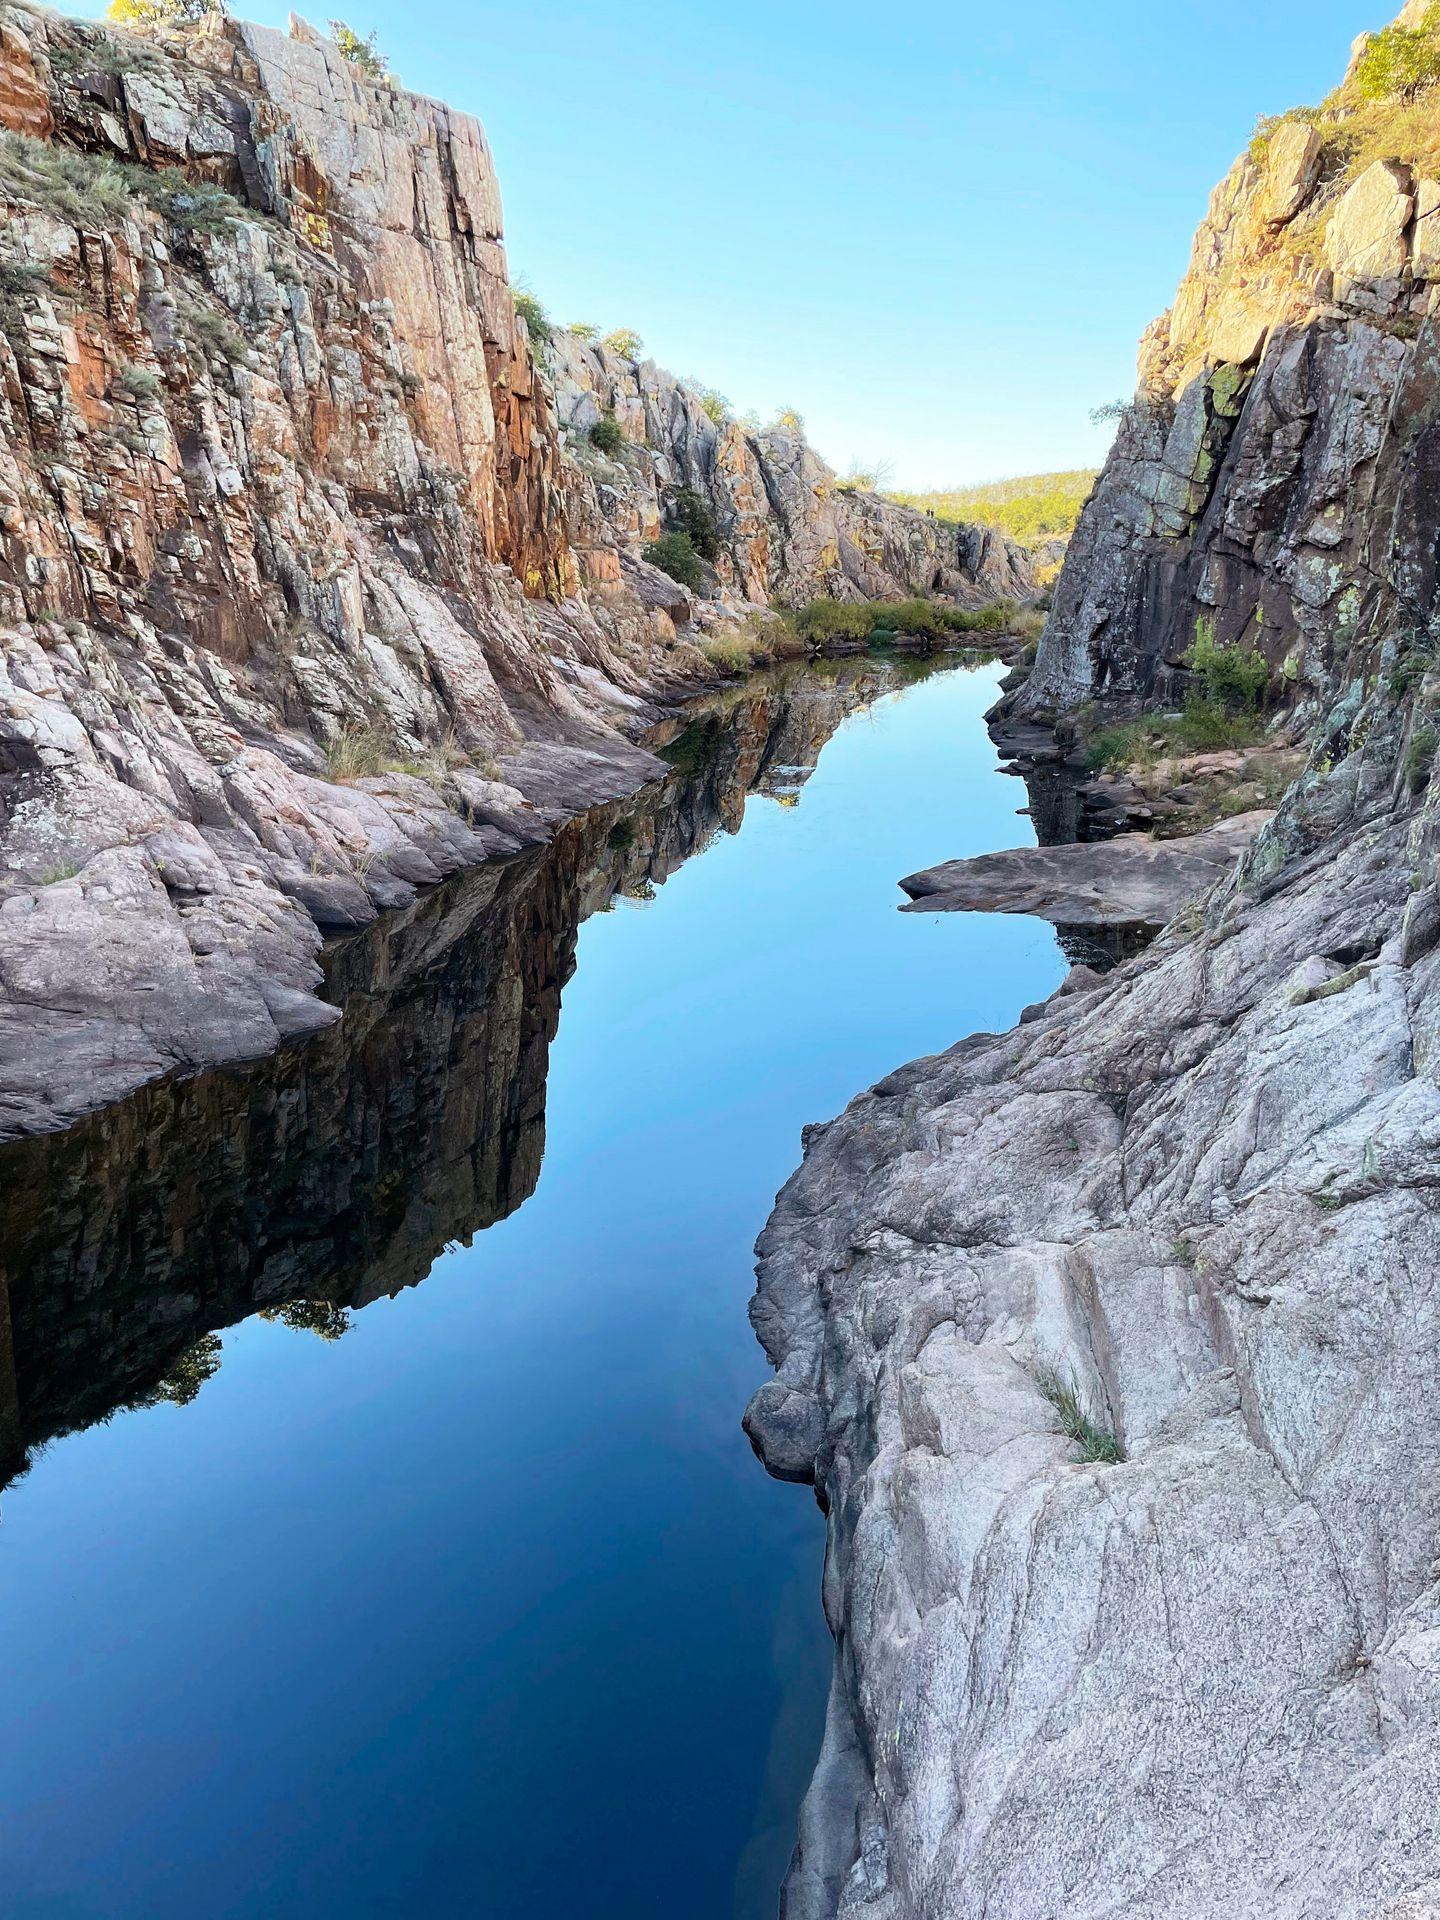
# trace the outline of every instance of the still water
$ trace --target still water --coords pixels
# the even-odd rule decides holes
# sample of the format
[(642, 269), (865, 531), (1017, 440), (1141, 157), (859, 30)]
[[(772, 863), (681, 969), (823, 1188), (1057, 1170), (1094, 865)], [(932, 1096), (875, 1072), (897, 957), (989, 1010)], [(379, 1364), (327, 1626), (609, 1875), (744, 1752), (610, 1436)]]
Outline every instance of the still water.
[(902, 1061), (1015, 1019), (1065, 968), (1050, 928), (1017, 918), (899, 915), (897, 877), (939, 859), (1028, 841), (1022, 786), (998, 774), (982, 723), (1000, 668), (863, 661), (786, 672), (716, 700), (670, 747), (670, 778), (566, 831), (546, 852), (452, 885), (333, 955), (330, 987), (347, 1017), (317, 1043), (264, 1066), (151, 1090), (63, 1138), (0, 1156), (0, 1256), (9, 1285), (20, 1427), (32, 1461), (0, 1498), (0, 1910), (13, 1920), (351, 1920), (473, 1915), (502, 1920), (771, 1920), (822, 1718), (829, 1653), (818, 1599), (824, 1527), (808, 1493), (766, 1479), (738, 1427), (765, 1364), (746, 1323), (753, 1239), (798, 1156), (798, 1133)]

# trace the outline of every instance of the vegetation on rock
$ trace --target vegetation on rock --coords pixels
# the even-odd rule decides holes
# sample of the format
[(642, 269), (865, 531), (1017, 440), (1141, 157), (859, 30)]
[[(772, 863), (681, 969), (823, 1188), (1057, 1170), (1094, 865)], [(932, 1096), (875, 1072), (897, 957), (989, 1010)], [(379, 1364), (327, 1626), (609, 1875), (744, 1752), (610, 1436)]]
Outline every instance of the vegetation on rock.
[(955, 635), (1004, 632), (1010, 630), (1018, 612), (1013, 603), (998, 601), (971, 611), (949, 603), (914, 598), (909, 600), (844, 602), (832, 599), (812, 600), (794, 615), (796, 631), (816, 648), (839, 642), (869, 643), (878, 634), (901, 634), (935, 643)]
[(621, 328), (614, 330), (605, 336), (601, 343), (605, 350), (620, 357), (636, 361), (642, 352), (644, 343), (639, 335), (632, 329)]
[(643, 559), (692, 591), (698, 591), (704, 583), (704, 567), (688, 533), (681, 531), (669, 531), (643, 547)]
[(588, 437), (597, 450), (611, 457), (617, 456), (625, 444), (625, 437), (613, 411), (608, 409), (590, 429)]
[(958, 489), (930, 491), (887, 491), (886, 497), (935, 514), (938, 519), (953, 523), (979, 523), (995, 527), (1020, 542), (1031, 544), (1049, 538), (1066, 538), (1073, 530), (1081, 509), (1097, 478), (1096, 469), (1079, 469), (1012, 478)]
[(383, 81), (388, 78), (388, 59), (376, 46), (377, 34), (373, 31), (363, 38), (342, 21), (332, 18), (329, 23), (333, 40), (342, 56), (358, 67), (372, 80)]

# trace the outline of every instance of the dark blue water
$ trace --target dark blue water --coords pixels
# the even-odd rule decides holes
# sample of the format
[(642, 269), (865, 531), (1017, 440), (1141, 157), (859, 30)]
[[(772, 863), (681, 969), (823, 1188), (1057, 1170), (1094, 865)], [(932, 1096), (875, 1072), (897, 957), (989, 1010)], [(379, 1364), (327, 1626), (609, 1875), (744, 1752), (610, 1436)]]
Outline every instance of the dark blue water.
[(223, 1363), (190, 1404), (133, 1411), (54, 1442), (4, 1497), (0, 1573), (0, 1911), (48, 1920), (483, 1915), (502, 1920), (770, 1920), (818, 1739), (828, 1658), (818, 1596), (823, 1525), (808, 1493), (768, 1482), (739, 1431), (739, 1415), (764, 1366), (746, 1323), (753, 1239), (798, 1155), (798, 1131), (904, 1060), (1011, 1021), (1064, 971), (1052, 931), (1029, 920), (897, 914), (897, 877), (938, 859), (1028, 840), (1021, 785), (998, 775), (981, 720), (998, 668), (934, 672), (845, 720), (801, 793), (750, 797), (739, 832), (719, 835), (642, 904), (624, 900), (585, 922), (549, 1065), (545, 1158), (535, 1194), (508, 1219), (442, 1255), (423, 1284), (364, 1307), (336, 1342), (255, 1317), (223, 1334)]

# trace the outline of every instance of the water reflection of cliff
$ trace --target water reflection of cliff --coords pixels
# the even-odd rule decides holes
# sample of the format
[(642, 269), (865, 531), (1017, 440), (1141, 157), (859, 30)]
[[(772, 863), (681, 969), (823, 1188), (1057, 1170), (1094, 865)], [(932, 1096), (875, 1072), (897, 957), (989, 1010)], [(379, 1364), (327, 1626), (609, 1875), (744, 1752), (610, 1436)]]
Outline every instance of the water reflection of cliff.
[(252, 1067), (157, 1083), (62, 1134), (16, 1143), (0, 1151), (0, 1327), (0, 1451), (13, 1469), (37, 1443), (156, 1397), (189, 1398), (217, 1362), (216, 1330), (262, 1310), (336, 1333), (350, 1309), (423, 1280), (447, 1242), (464, 1240), (515, 1210), (533, 1192), (542, 1162), (547, 1061), (581, 921), (620, 893), (646, 895), (720, 830), (738, 827), (748, 793), (792, 794), (841, 720), (915, 670), (851, 661), (835, 667), (782, 670), (718, 697), (667, 726), (657, 743), (672, 771), (629, 802), (605, 807), (564, 829), (546, 850), (457, 879), (330, 953), (329, 991), (345, 1018), (317, 1039)]

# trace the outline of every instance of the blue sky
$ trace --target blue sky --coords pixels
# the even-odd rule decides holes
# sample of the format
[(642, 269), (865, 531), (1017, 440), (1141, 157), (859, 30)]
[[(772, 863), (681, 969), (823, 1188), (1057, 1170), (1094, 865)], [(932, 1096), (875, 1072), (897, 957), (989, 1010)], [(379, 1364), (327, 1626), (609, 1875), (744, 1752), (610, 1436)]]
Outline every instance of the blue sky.
[[(636, 328), (660, 363), (719, 387), (740, 411), (795, 406), (832, 463), (893, 461), (897, 485), (942, 485), (1098, 460), (1108, 434), (1089, 425), (1089, 409), (1133, 390), (1135, 344), (1143, 326), (1169, 303), (1210, 188), (1248, 138), (1257, 114), (1320, 98), (1339, 80), (1354, 33), (1383, 23), (1400, 0), (1210, 0), (1205, 4), (1041, 0), (982, 8), (923, 0), (888, 8), (841, 0), (606, 0), (601, 6), (554, 0), (476, 8), (442, 0), (347, 0), (357, 31), (375, 31), (404, 82), (473, 112), (484, 122), (500, 168), (511, 266), (557, 318)], [(285, 6), (234, 0), (237, 11), (282, 24)]]

